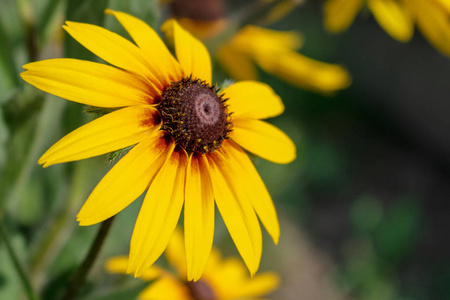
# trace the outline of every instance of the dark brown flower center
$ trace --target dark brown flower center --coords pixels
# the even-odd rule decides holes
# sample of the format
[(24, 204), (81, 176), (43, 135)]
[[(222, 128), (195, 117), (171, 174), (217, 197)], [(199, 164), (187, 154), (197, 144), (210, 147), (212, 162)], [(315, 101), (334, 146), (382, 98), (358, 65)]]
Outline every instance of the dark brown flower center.
[(177, 144), (181, 145), (188, 153), (198, 152), (205, 153), (213, 152), (222, 145), (223, 140), (228, 138), (231, 127), (230, 117), (224, 103), (223, 94), (219, 96), (215, 88), (198, 79), (184, 78), (181, 80), (173, 83), (162, 92), (162, 99), (159, 108), (162, 118), (162, 130), (165, 130), (171, 134)]
[(224, 0), (184, 0), (173, 0), (170, 6), (172, 12), (176, 18), (187, 18), (195, 20), (208, 21), (212, 21), (226, 17), (226, 9)]
[(215, 294), (212, 288), (204, 281), (200, 280), (195, 282), (194, 281), (190, 281), (186, 282), (186, 286), (187, 286), (190, 292), (193, 299), (196, 300), (216, 300), (218, 299)]

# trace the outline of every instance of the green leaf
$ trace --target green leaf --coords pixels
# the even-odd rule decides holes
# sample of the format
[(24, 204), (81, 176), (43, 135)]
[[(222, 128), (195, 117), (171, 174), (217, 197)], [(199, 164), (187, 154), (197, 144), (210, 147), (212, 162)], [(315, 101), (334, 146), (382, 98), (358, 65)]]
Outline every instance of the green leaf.
[(63, 0), (49, 0), (39, 18), (38, 25), (38, 32), (45, 32), (47, 28), (55, 16), (57, 11), (59, 8), (62, 1)]
[(119, 290), (109, 291), (111, 292), (106, 292), (96, 295), (84, 298), (81, 299), (83, 300), (121, 300), (125, 299), (130, 300), (137, 299), (138, 296), (142, 291), (144, 289), (149, 285), (152, 283), (150, 282), (142, 282), (137, 285), (130, 287), (123, 288)]
[(390, 263), (394, 263), (405, 258), (410, 252), (419, 238), (420, 221), (422, 217), (422, 213), (420, 207), (420, 203), (413, 197), (405, 197), (398, 200), (390, 210), (380, 224), (375, 233), (376, 248), (382, 256), (390, 261)]
[(15, 59), (14, 52), (15, 54), (14, 48), (10, 39), (10, 35), (8, 35), (6, 29), (1, 21), (0, 22), (0, 67), (5, 73), (7, 80), (6, 82), (1, 82), (4, 80), (1, 75), (0, 87), (5, 86), (18, 86), (20, 82), (19, 79), (18, 72), (15, 65)]
[(353, 204), (350, 211), (350, 221), (353, 227), (356, 231), (360, 233), (367, 234), (373, 231), (379, 224), (383, 216), (383, 208), (381, 202), (376, 198), (372, 196), (362, 196), (357, 199)]
[[(0, 273), (0, 299), (18, 299), (23, 291), (23, 290), (20, 278), (13, 264), (4, 244), (0, 241), (0, 260), (1, 264)], [(26, 250), (25, 245), (23, 238), (17, 235), (13, 235), (11, 238), (12, 247), (13, 246), (17, 256), (22, 260), (24, 258)]]

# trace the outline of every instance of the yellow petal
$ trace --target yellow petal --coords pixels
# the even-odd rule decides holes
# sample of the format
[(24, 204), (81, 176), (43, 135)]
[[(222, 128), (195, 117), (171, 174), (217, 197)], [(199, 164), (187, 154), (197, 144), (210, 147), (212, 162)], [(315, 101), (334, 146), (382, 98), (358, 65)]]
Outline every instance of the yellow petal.
[(404, 3), (398, 1), (390, 0), (368, 0), (368, 5), (374, 16), (377, 21), (384, 30), (390, 35), (394, 38), (402, 42), (406, 42), (410, 40), (413, 34), (414, 30), (414, 25), (411, 14), (407, 8)]
[[(213, 247), (210, 254), (206, 269), (205, 268), (204, 278), (209, 277), (215, 277), (217, 271), (221, 269), (222, 258), (221, 254), (218, 249), (217, 249)], [(241, 263), (242, 265), (242, 260)]]
[[(249, 277), (244, 265), (243, 266), (242, 262), (235, 257), (230, 257), (222, 260), (218, 263), (214, 273), (206, 274), (204, 278), (213, 288), (216, 292), (219, 299), (241, 299), (240, 295), (240, 291), (247, 282)], [(224, 282), (228, 283), (225, 285), (222, 283)]]
[(207, 83), (211, 83), (212, 72), (210, 56), (205, 46), (197, 39), (179, 25), (175, 20), (171, 19), (164, 23), (161, 29), (169, 36), (173, 35), (175, 46), (176, 55), (186, 77), (191, 75), (195, 78), (198, 78), (207, 82)]
[(128, 257), (126, 256), (118, 256), (110, 258), (109, 258), (105, 264), (105, 268), (108, 272), (113, 273), (124, 274), (126, 273), (126, 269), (128, 262)]
[[(127, 267), (128, 263), (128, 257), (126, 256), (117, 256), (109, 259), (107, 261), (105, 265), (105, 269), (109, 272), (111, 273), (126, 274)], [(141, 279), (146, 281), (150, 281), (155, 279), (159, 277), (164, 274), (164, 270), (159, 267), (155, 265), (146, 271), (140, 278)]]
[(252, 205), (261, 221), (271, 236), (275, 244), (278, 243), (280, 232), (279, 224), (275, 208), (270, 195), (265, 185), (247, 154), (237, 145), (231, 140), (227, 140), (223, 143), (222, 148), (228, 162), (233, 170), (232, 176), (236, 178), (238, 181), (245, 182), (243, 186), (250, 200)]
[(248, 198), (241, 185), (246, 183), (238, 182), (232, 177), (232, 171), (225, 157), (217, 151), (207, 155), (214, 194), (217, 206), (236, 246), (239, 252), (252, 275), (257, 271), (260, 261), (262, 249), (262, 238), (260, 226), (254, 211)]
[(71, 161), (79, 160), (92, 157), (125, 148), (136, 144), (159, 128), (159, 114), (156, 109), (147, 105), (145, 106), (133, 106), (114, 111), (91, 122), (71, 132), (56, 143), (42, 155), (38, 162), (46, 167), (54, 164)]
[(231, 77), (236, 80), (257, 80), (259, 77), (258, 72), (254, 64), (249, 57), (245, 54), (234, 50), (230, 45), (226, 44), (219, 49), (216, 54), (216, 59)]
[(409, 3), (414, 11), (414, 14), (416, 18), (418, 27), (431, 44), (444, 54), (450, 57), (450, 17), (447, 11), (442, 7), (431, 1), (415, 0), (410, 0)]
[(205, 270), (212, 247), (214, 231), (214, 197), (210, 178), (208, 172), (206, 157), (203, 155), (193, 155), (189, 162), (187, 170), (185, 199), (184, 218), (185, 240), (187, 268), (187, 281), (198, 281)]
[(95, 188), (79, 212), (77, 219), (82, 226), (96, 224), (118, 213), (143, 193), (153, 179), (173, 147), (173, 142), (167, 140), (162, 131), (160, 131), (145, 139), (128, 152), (103, 178)]
[(186, 278), (186, 260), (185, 253), (184, 238), (183, 231), (177, 227), (174, 231), (169, 242), (165, 251), (165, 256), (171, 267), (176, 270), (179, 276), (184, 279)]
[(435, 1), (439, 3), (438, 4), (442, 6), (442, 8), (446, 10), (448, 15), (449, 13), (450, 15), (450, 0), (437, 0)]
[(246, 298), (251, 297), (258, 298), (266, 295), (272, 292), (277, 289), (280, 283), (280, 277), (276, 273), (272, 272), (264, 272), (266, 273), (259, 274), (252, 278), (246, 281), (238, 292), (239, 296), (238, 297)]
[(27, 82), (44, 91), (69, 100), (89, 105), (101, 107), (119, 107), (140, 104), (153, 103), (153, 98), (157, 93), (152, 85), (146, 80), (139, 76), (108, 65), (73, 59), (50, 59), (23, 65), (27, 71), (21, 73), (22, 78)]
[(296, 157), (296, 147), (292, 141), (284, 132), (272, 125), (263, 121), (248, 119), (234, 119), (233, 121), (234, 127), (230, 137), (241, 146), (247, 150), (263, 158), (276, 163), (285, 164), (293, 161)]
[(185, 179), (186, 167), (188, 159), (186, 152), (181, 148), (177, 147), (163, 165), (153, 181), (147, 193), (140, 211), (132, 236), (130, 250), (130, 262), (127, 272), (134, 273), (137, 278), (146, 271), (152, 265), (165, 249), (174, 231), (181, 213), (184, 199)]
[(160, 79), (156, 75), (151, 72), (152, 67), (145, 58), (143, 53), (139, 48), (129, 41), (122, 37), (108, 30), (98, 26), (88, 24), (66, 21), (66, 25), (63, 26), (66, 31), (77, 41), (89, 50), (104, 60), (118, 67), (134, 73), (138, 74), (147, 79), (160, 90), (163, 90), (164, 86)]
[(151, 284), (140, 293), (137, 300), (192, 300), (189, 290), (183, 282), (172, 276), (165, 276), (155, 282)]
[(363, 4), (363, 0), (328, 0), (324, 5), (324, 26), (328, 31), (336, 33), (345, 31), (351, 24), (354, 20), (357, 14), (361, 9)]
[(107, 8), (106, 12), (115, 16), (124, 27), (142, 51), (152, 67), (152, 71), (154, 74), (158, 74), (158, 78), (163, 78), (164, 85), (170, 85), (170, 81), (176, 81), (180, 80), (182, 75), (179, 63), (174, 58), (156, 32), (147, 24), (143, 21), (126, 13), (113, 11)]
[(273, 91), (271, 87), (266, 84), (254, 81), (242, 81), (233, 84), (225, 89), (224, 90), (225, 98), (230, 98), (227, 102), (229, 112), (233, 112), (233, 117), (262, 119), (276, 116), (281, 114), (284, 110), (284, 106), (279, 96)]
[(232, 39), (231, 43), (234, 49), (238, 50), (251, 56), (256, 52), (257, 53), (263, 51), (273, 53), (279, 53), (296, 50), (300, 49), (304, 42), (302, 35), (297, 31), (282, 31), (267, 29), (262, 27), (247, 25), (237, 33), (237, 35)]
[(338, 65), (330, 64), (311, 59), (301, 54), (292, 51), (281, 54), (277, 57), (262, 55), (257, 58), (258, 63), (262, 69), (279, 77), (285, 81), (298, 87), (327, 94), (346, 88), (351, 84), (351, 78), (346, 69)]

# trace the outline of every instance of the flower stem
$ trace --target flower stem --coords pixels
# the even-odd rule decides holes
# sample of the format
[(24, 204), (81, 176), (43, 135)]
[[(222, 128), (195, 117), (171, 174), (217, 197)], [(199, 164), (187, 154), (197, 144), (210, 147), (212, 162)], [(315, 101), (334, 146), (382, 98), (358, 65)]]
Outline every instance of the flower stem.
[(25, 272), (20, 263), (18, 258), (15, 253), (13, 249), (5, 228), (2, 222), (0, 222), (0, 238), (3, 240), (9, 255), (10, 255), (12, 261), (16, 270), (25, 289), (25, 291), (27, 295), (30, 300), (37, 300), (38, 298), (31, 285)]
[(109, 230), (114, 219), (114, 217), (111, 217), (103, 222), (92, 245), (88, 253), (83, 262), (75, 274), (70, 283), (64, 294), (64, 296), (60, 299), (67, 300), (71, 300), (75, 298), (80, 288), (85, 281), (86, 277), (89, 272), (99, 253)]

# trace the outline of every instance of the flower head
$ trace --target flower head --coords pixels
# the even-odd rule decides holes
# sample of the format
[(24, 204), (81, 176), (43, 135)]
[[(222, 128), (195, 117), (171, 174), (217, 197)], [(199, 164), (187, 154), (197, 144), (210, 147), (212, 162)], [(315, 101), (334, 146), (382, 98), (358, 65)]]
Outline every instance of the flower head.
[[(183, 252), (183, 241), (181, 232), (177, 229), (174, 233), (165, 253), (167, 259), (174, 272), (168, 271), (160, 267), (155, 265), (148, 270), (142, 275), (141, 279), (145, 281), (154, 281), (138, 295), (138, 300), (155, 299), (192, 300), (221, 300), (258, 299), (272, 292), (278, 287), (280, 279), (276, 273), (272, 272), (265, 272), (250, 278), (245, 271), (245, 267), (240, 261), (233, 257), (223, 259), (220, 253), (217, 249), (213, 248), (203, 276), (199, 281), (195, 282), (186, 280), (186, 264)], [(128, 258), (125, 256), (118, 256), (108, 260), (106, 264), (106, 269), (112, 273), (125, 273), (127, 268)]]
[(244, 149), (274, 162), (287, 164), (296, 157), (295, 145), (282, 131), (260, 119), (276, 116), (283, 112), (284, 107), (279, 97), (267, 85), (252, 81), (238, 82), (222, 90), (212, 85), (210, 57), (204, 45), (179, 26), (177, 22), (170, 20), (163, 25), (163, 31), (174, 40), (176, 60), (171, 54), (154, 30), (142, 21), (127, 14), (108, 10), (125, 27), (135, 44), (101, 27), (75, 22), (66, 22), (65, 30), (81, 44), (111, 65), (72, 59), (53, 59), (27, 64), (21, 76), (24, 80), (42, 90), (63, 98), (92, 106), (112, 108), (113, 111), (69, 133), (43, 154), (39, 161), (44, 167), (59, 163), (83, 159), (128, 148), (132, 148), (103, 178), (92, 192), (77, 216), (80, 225), (93, 225), (114, 216), (147, 190), (131, 239), (128, 272), (140, 276), (152, 265), (165, 249), (176, 226), (184, 203), (184, 221), (187, 276), (189, 280), (198, 280), (205, 269), (212, 246), (214, 229), (214, 210), (216, 204), (241, 255), (252, 274), (258, 269), (262, 248), (262, 238), (257, 215), (276, 244), (279, 237), (279, 225), (271, 197)]
[(324, 6), (324, 24), (326, 29), (336, 33), (344, 31), (351, 25), (357, 14), (366, 4), (378, 23), (390, 36), (399, 41), (403, 42), (407, 42), (412, 38), (414, 30), (414, 24), (416, 23), (418, 27), (431, 44), (444, 54), (450, 57), (450, 2), (446, 0), (327, 0)]
[[(296, 31), (282, 31), (272, 30), (257, 26), (248, 25), (238, 31), (218, 48), (215, 56), (221, 65), (232, 78), (239, 80), (258, 80), (258, 66), (268, 73), (276, 76), (294, 86), (325, 94), (329, 94), (348, 87), (351, 83), (351, 77), (346, 69), (339, 65), (321, 62), (307, 57), (297, 52), (303, 44), (303, 37)], [(217, 14), (217, 9), (213, 9), (197, 1), (180, 1), (174, 0), (171, 11), (183, 27), (197, 37), (203, 40), (209, 40), (217, 37), (224, 32), (227, 26), (233, 27), (224, 16), (224, 10), (220, 10), (221, 14)], [(266, 17), (264, 23), (270, 23), (274, 22), (290, 11), (302, 1), (296, 0), (285, 0), (277, 3)], [(175, 9), (179, 3), (183, 3), (183, 10)], [(202, 15), (208, 15), (212, 19), (207, 19)], [(265, 0), (260, 0), (264, 2), (272, 2)], [(214, 3), (222, 1), (211, 1)]]
[(266, 72), (272, 74), (293, 85), (302, 88), (326, 94), (332, 93), (338, 90), (347, 88), (351, 83), (351, 78), (346, 69), (341, 66), (322, 62), (309, 58), (295, 51), (303, 45), (303, 39), (299, 33), (293, 31), (289, 32), (272, 30), (260, 27), (248, 25), (242, 29), (229, 41), (220, 48), (217, 53), (217, 58), (225, 70), (235, 78), (239, 80), (254, 80), (258, 79), (258, 72), (255, 64), (262, 68)]

